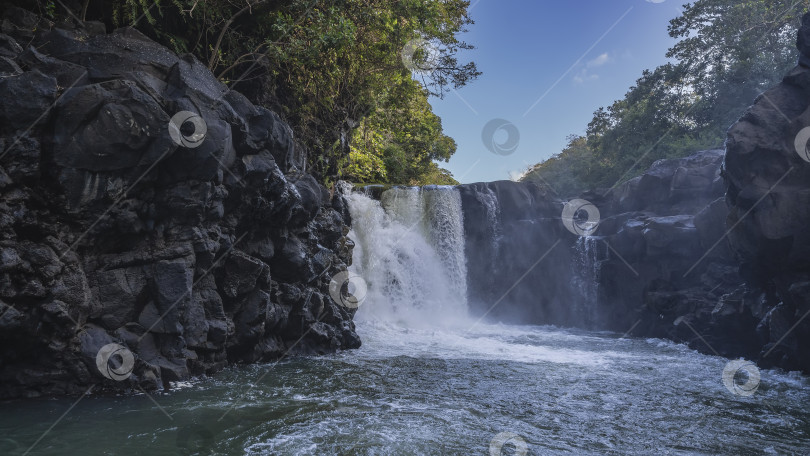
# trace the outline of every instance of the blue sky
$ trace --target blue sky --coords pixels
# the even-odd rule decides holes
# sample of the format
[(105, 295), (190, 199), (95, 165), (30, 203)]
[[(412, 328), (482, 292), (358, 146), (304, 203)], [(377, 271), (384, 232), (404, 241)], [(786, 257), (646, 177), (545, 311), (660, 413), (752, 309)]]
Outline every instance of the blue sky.
[[(435, 114), (441, 116), (445, 132), (456, 140), (459, 149), (449, 163), (439, 163), (463, 183), (506, 179), (563, 149), (568, 134), (582, 134), (596, 109), (621, 98), (645, 69), (651, 69), (666, 62), (665, 52), (676, 42), (666, 34), (669, 20), (681, 14), (683, 0), (556, 0), (472, 0), (471, 16), (475, 22), (461, 38), (477, 47), (463, 55), (463, 59), (475, 61), (483, 75), (471, 84), (440, 99), (431, 99)], [(493, 119), (504, 119), (518, 128), (520, 139), (517, 148), (510, 155), (498, 155), (487, 150), (481, 137), (484, 126)], [(495, 135), (496, 142), (504, 142), (508, 136), (504, 129)]]

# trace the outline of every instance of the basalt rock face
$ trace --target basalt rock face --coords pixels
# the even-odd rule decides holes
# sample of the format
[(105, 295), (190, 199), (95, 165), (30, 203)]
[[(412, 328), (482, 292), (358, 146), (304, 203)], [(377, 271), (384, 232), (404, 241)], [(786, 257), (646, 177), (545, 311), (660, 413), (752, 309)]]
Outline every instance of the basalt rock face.
[[(191, 56), (179, 57), (130, 28), (106, 34), (102, 25), (87, 23), (74, 27), (55, 27), (20, 10), (12, 10), (3, 21), (0, 36), (0, 230), (0, 398), (81, 393), (96, 384), (94, 391), (160, 387), (168, 382), (217, 371), (227, 365), (273, 359), (285, 353), (321, 353), (360, 346), (349, 310), (335, 303), (329, 293), (329, 279), (351, 261), (352, 242), (346, 237), (349, 218), (342, 195), (333, 195), (304, 172), (305, 150), (294, 140), (291, 129), (279, 117), (219, 83), (203, 65)], [(116, 342), (133, 354), (134, 368), (120, 380), (109, 379), (97, 365), (101, 347)], [(127, 357), (112, 357), (109, 365), (115, 374)], [(184, 122), (182, 111), (196, 114)]]
[(729, 130), (724, 170), (727, 187), (726, 199), (730, 208), (731, 244), (741, 263), (740, 270), (750, 289), (764, 294), (768, 298), (751, 308), (759, 320), (757, 334), (764, 345), (758, 355), (765, 365), (810, 371), (810, 293), (810, 157), (808, 146), (810, 128), (810, 14), (804, 16), (797, 43), (800, 54), (799, 65), (787, 74), (781, 83), (761, 95), (738, 122)]
[[(742, 282), (724, 234), (728, 210), (723, 200), (724, 187), (720, 173), (723, 150), (709, 150), (681, 159), (660, 160), (642, 175), (612, 190), (582, 196), (600, 212), (590, 221), (599, 221), (599, 227), (588, 237), (578, 236), (576, 227), (562, 218), (565, 204), (551, 189), (544, 189), (530, 183), (499, 182), (461, 186), (466, 232), (470, 301), (474, 312), (481, 314), (492, 306), (489, 316), (499, 320), (561, 325), (628, 332), (640, 336), (651, 336), (690, 341), (696, 337), (688, 327), (714, 334), (716, 327), (729, 324), (722, 316), (728, 309), (719, 303), (723, 294), (740, 289)], [(746, 343), (730, 339), (724, 331), (712, 345), (725, 354), (734, 355), (753, 350)], [(746, 326), (747, 334), (753, 334), (756, 324)]]
[[(762, 338), (774, 296), (771, 290), (748, 287), (740, 273), (740, 264), (727, 231), (734, 219), (724, 198), (725, 188), (722, 173), (724, 150), (707, 150), (679, 159), (658, 160), (643, 174), (615, 188), (583, 195), (580, 202), (561, 200), (552, 190), (529, 183), (500, 182), (460, 185), (465, 220), (469, 299), (473, 313), (502, 321), (558, 325), (614, 331), (634, 336), (665, 338), (685, 343), (702, 352), (757, 360), (768, 341)], [(563, 220), (565, 204), (582, 204), (585, 200), (600, 212), (589, 220), (600, 222), (590, 236), (578, 236), (578, 228), (586, 227), (587, 211), (581, 210), (572, 222)]]
[(458, 186), (461, 195), (465, 234), (465, 248), (468, 276), (468, 300), (471, 313), (506, 322), (540, 322), (548, 324), (573, 325), (580, 321), (575, 306), (570, 305), (575, 292), (570, 283), (570, 271), (561, 265), (571, 264), (571, 250), (564, 247), (572, 242), (560, 220), (561, 203), (545, 190), (537, 186), (509, 181), (497, 181)]
[(724, 150), (699, 151), (685, 158), (658, 160), (642, 175), (619, 186), (602, 199), (593, 199), (602, 211), (602, 218), (596, 234), (579, 242), (590, 244), (595, 252), (589, 259), (599, 275), (594, 310), (603, 328), (637, 336), (666, 338), (688, 344), (699, 351), (731, 357), (742, 356), (753, 358), (759, 346), (756, 336), (757, 321), (744, 304), (763, 298), (760, 294), (748, 292), (738, 271), (738, 264), (727, 237), (728, 208), (724, 200), (724, 187), (721, 172)]

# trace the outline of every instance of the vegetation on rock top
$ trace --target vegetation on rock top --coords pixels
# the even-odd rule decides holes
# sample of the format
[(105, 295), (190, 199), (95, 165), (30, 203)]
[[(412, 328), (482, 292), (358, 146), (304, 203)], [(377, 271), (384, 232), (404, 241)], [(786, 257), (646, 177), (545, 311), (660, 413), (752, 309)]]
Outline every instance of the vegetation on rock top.
[[(428, 97), (445, 95), (451, 88), (460, 88), (480, 75), (473, 62), (461, 63), (458, 54), (473, 47), (457, 38), (472, 22), (467, 13), (469, 0), (156, 0), (15, 0), (11, 2), (54, 20), (92, 20), (104, 22), (108, 30), (130, 25), (179, 53), (191, 53), (207, 65), (223, 82), (245, 94), (253, 102), (273, 109), (292, 125), (298, 138), (309, 150), (309, 171), (327, 184), (337, 179), (405, 184), (455, 184), (451, 174), (435, 162), (448, 160), (457, 149), (454, 140), (443, 133), (441, 119), (432, 112)], [(414, 72), (403, 64), (402, 49), (415, 41), (426, 43), (411, 56), (417, 65), (430, 61), (430, 71)]]
[(522, 180), (549, 186), (561, 196), (572, 196), (589, 190), (608, 189), (640, 174), (658, 159), (684, 157), (697, 150), (721, 147), (727, 130), (757, 96), (777, 83), (796, 63), (798, 56), (795, 46), (796, 33), (801, 24), (801, 17), (810, 5), (809, 0), (698, 0), (684, 6), (684, 13), (670, 22), (669, 35), (680, 40), (666, 53), (672, 62), (644, 72), (624, 98), (597, 110), (584, 135), (569, 135), (567, 146), (559, 153), (527, 170)]

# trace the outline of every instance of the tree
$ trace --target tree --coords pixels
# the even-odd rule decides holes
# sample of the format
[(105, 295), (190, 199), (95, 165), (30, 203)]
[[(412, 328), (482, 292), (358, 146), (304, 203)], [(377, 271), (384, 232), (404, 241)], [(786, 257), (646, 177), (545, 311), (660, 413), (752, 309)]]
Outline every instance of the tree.
[[(684, 13), (670, 22), (668, 34), (679, 41), (666, 53), (673, 61), (652, 71), (646, 70), (624, 97), (606, 108), (598, 108), (588, 126), (586, 136), (571, 143), (558, 155), (535, 167), (523, 179), (559, 186), (568, 196), (599, 187), (604, 191), (639, 174), (657, 159), (686, 156), (696, 150), (722, 146), (726, 131), (760, 93), (778, 82), (796, 62), (798, 55), (794, 45), (800, 18), (810, 5), (810, 0), (700, 0), (684, 6)], [(562, 162), (571, 172), (558, 176), (554, 174)], [(572, 171), (589, 169), (587, 173)], [(585, 167), (584, 160), (592, 161)]]

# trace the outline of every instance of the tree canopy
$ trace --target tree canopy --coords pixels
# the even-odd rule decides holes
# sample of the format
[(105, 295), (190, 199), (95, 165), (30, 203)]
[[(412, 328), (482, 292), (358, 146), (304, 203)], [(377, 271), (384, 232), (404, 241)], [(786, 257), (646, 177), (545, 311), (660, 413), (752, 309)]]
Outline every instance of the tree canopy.
[(205, 63), (225, 83), (248, 96), (253, 102), (273, 108), (291, 124), (299, 140), (310, 150), (309, 170), (325, 181), (340, 179), (394, 183), (454, 183), (448, 171), (440, 169), (435, 161), (447, 161), (455, 151), (455, 142), (443, 133), (440, 119), (431, 111), (429, 96), (443, 97), (449, 89), (462, 87), (480, 75), (473, 62), (460, 63), (461, 52), (472, 47), (457, 37), (473, 22), (466, 13), (470, 2), (462, 0), (18, 0), (19, 5), (56, 19), (99, 20), (111, 28), (133, 25), (142, 32), (179, 53), (191, 53)]
[(796, 63), (798, 55), (794, 42), (801, 17), (810, 5), (810, 0), (699, 0), (685, 5), (682, 15), (672, 20), (668, 29), (670, 36), (678, 40), (667, 54), (671, 62), (643, 73), (622, 99), (596, 111), (584, 135), (571, 135), (564, 150), (530, 169), (522, 180), (548, 184), (562, 196), (570, 196), (589, 190), (606, 190), (641, 173), (657, 159), (681, 157), (701, 149), (721, 147), (727, 130), (760, 93), (779, 82)]

